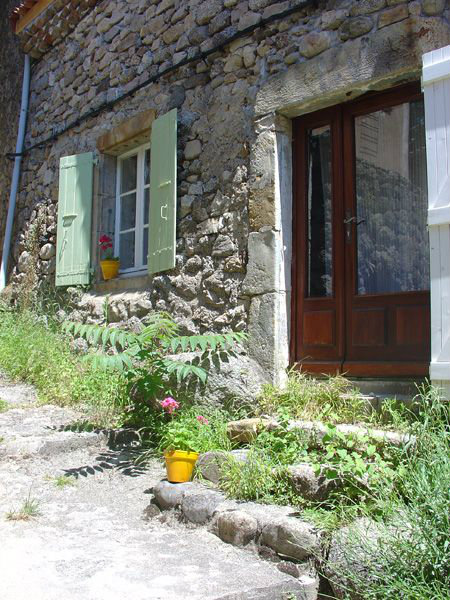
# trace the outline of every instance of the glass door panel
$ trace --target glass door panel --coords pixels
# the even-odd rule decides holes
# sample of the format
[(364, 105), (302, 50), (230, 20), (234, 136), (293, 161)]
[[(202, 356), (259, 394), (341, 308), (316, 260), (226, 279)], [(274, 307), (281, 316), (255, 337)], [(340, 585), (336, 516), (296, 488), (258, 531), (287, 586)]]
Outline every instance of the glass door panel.
[(429, 254), (427, 224), (427, 191), (424, 116), (423, 101), (416, 100), (355, 117), (355, 168), (357, 263), (356, 284), (357, 294), (362, 295), (421, 291), (429, 289)]
[(332, 166), (331, 127), (327, 125), (322, 127), (309, 130), (307, 138), (307, 269), (307, 297), (331, 297), (333, 293), (333, 247), (332, 224)]

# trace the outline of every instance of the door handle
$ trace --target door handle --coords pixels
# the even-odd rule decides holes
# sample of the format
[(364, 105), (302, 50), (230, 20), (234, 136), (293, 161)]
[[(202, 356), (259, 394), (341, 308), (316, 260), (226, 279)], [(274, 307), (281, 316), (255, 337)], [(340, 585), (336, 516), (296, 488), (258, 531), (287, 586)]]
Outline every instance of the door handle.
[(349, 212), (347, 212), (347, 216), (344, 220), (343, 222), (345, 226), (345, 231), (346, 243), (350, 243), (352, 239), (352, 224), (355, 223), (356, 227), (363, 223), (365, 223), (365, 219), (361, 219), (358, 221), (356, 216), (350, 216)]

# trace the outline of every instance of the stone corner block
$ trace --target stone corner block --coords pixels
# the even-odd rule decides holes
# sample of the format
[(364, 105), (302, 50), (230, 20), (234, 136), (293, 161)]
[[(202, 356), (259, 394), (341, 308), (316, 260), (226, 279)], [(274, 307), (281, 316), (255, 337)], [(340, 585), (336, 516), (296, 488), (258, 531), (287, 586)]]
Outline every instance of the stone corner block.
[(247, 268), (247, 273), (243, 282), (242, 293), (249, 296), (262, 294), (277, 291), (277, 264), (278, 248), (279, 244), (278, 237), (278, 233), (272, 230), (258, 232), (253, 232), (249, 234), (248, 245), (248, 254), (249, 258)]
[(217, 534), (220, 539), (225, 542), (237, 546), (245, 546), (255, 539), (258, 533), (258, 523), (256, 519), (243, 510), (230, 510), (219, 513), (217, 520)]
[(172, 483), (166, 480), (162, 480), (153, 488), (153, 492), (156, 504), (162, 510), (168, 510), (178, 508), (181, 504), (183, 498), (187, 492), (196, 488), (195, 484), (190, 482), (184, 483)]
[(195, 524), (202, 525), (211, 520), (217, 507), (225, 500), (225, 496), (220, 492), (197, 486), (196, 490), (191, 490), (183, 496), (181, 503), (181, 511), (186, 520)]
[(273, 549), (280, 555), (299, 560), (303, 560), (309, 557), (320, 555), (320, 541), (318, 533), (312, 525), (295, 518), (283, 517), (268, 524), (263, 528), (261, 536), (261, 543)]

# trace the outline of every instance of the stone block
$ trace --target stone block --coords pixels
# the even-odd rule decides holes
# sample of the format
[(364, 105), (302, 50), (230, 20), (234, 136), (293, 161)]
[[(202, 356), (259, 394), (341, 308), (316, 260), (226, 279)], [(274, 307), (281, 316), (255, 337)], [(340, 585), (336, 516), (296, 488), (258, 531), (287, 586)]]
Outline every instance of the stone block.
[(445, 0), (422, 0), (422, 9), (425, 14), (429, 16), (433, 16), (438, 15), (442, 13), (445, 7)]
[(343, 10), (331, 10), (329, 11), (323, 12), (321, 17), (322, 27), (325, 30), (334, 30), (338, 28), (344, 21), (347, 15), (347, 11)]
[(152, 123), (156, 116), (155, 110), (149, 109), (138, 114), (124, 121), (97, 139), (97, 149), (102, 153), (117, 155), (124, 151), (126, 146), (131, 143), (143, 139), (148, 140)]
[(378, 21), (378, 26), (380, 29), (391, 24), (402, 20), (408, 18), (409, 14), (408, 8), (407, 4), (400, 4), (387, 9), (380, 13)]
[(386, 6), (386, 0), (359, 0), (358, 2), (354, 3), (350, 11), (350, 16), (357, 16), (371, 13), (376, 12), (382, 9)]
[(326, 32), (312, 32), (303, 37), (299, 45), (299, 50), (300, 54), (306, 58), (310, 58), (319, 54), (328, 49), (331, 45), (331, 41), (330, 34)]
[(373, 21), (371, 17), (367, 16), (362, 16), (349, 19), (343, 23), (340, 29), (340, 36), (342, 41), (359, 37), (367, 33), (372, 29), (373, 25)]
[(191, 161), (200, 156), (202, 148), (201, 141), (197, 139), (193, 140), (187, 142), (185, 147), (184, 154), (185, 160)]
[(242, 285), (242, 294), (252, 296), (276, 291), (278, 275), (277, 271), (278, 253), (278, 233), (274, 231), (270, 230), (262, 232), (250, 232), (248, 240), (248, 256), (247, 273)]
[(235, 246), (232, 240), (229, 236), (225, 235), (219, 234), (216, 240), (213, 245), (212, 256), (219, 257), (227, 257), (233, 255), (235, 250)]
[(179, 507), (185, 494), (194, 487), (194, 484), (190, 482), (184, 483), (171, 483), (166, 480), (161, 480), (153, 489), (154, 498), (157, 505), (161, 510), (167, 510), (174, 509)]
[(48, 243), (41, 247), (39, 254), (39, 257), (43, 260), (47, 261), (51, 259), (51, 258), (55, 256), (56, 252), (55, 246), (52, 244)]
[(197, 491), (191, 490), (184, 494), (181, 501), (181, 509), (184, 516), (189, 522), (200, 525), (205, 524), (210, 521), (218, 505), (225, 500), (225, 495), (219, 492), (205, 488), (202, 488)]
[(227, 435), (233, 442), (240, 443), (250, 443), (258, 434), (262, 430), (270, 430), (277, 427), (277, 423), (275, 420), (263, 418), (249, 418), (241, 420), (232, 421), (227, 424)]
[(304, 560), (310, 557), (320, 557), (320, 542), (318, 534), (314, 527), (310, 524), (295, 518), (288, 518), (284, 517), (272, 523), (266, 525), (263, 529), (261, 535), (261, 543), (275, 550), (279, 555), (298, 560)]
[(257, 24), (262, 18), (261, 14), (249, 11), (244, 14), (240, 17), (238, 24), (238, 30), (241, 31), (247, 28)]
[(256, 538), (258, 531), (258, 524), (256, 519), (243, 510), (222, 511), (218, 516), (217, 521), (217, 534), (220, 539), (225, 542), (237, 546), (245, 546)]
[(233, 459), (240, 462), (246, 462), (249, 450), (245, 449), (238, 449), (230, 452), (220, 451), (211, 451), (201, 454), (196, 464), (196, 468), (203, 478), (215, 484), (218, 484), (221, 478), (223, 465), (228, 461)]
[(302, 497), (306, 500), (313, 501), (323, 501), (327, 499), (333, 489), (336, 489), (337, 485), (336, 481), (327, 479), (322, 473), (316, 474), (311, 464), (307, 463), (302, 463), (288, 467), (288, 478), (293, 489)]

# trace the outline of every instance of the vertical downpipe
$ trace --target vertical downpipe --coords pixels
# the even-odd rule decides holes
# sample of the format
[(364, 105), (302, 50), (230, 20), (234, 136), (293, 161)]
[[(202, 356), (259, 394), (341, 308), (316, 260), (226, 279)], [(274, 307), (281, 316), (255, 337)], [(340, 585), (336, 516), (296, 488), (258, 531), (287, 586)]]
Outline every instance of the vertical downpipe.
[(16, 202), (17, 193), (19, 184), (22, 154), (24, 145), (29, 98), (30, 76), (30, 57), (25, 54), (22, 93), (21, 104), (15, 156), (11, 187), (4, 239), (0, 272), (0, 292), (5, 288), (7, 276), (8, 263)]

